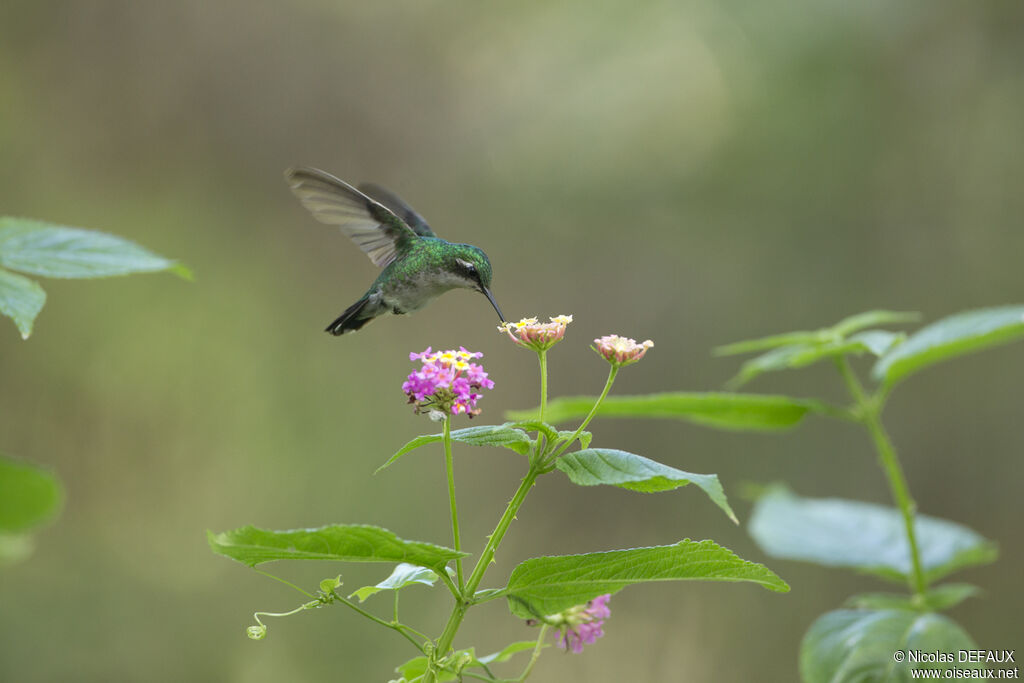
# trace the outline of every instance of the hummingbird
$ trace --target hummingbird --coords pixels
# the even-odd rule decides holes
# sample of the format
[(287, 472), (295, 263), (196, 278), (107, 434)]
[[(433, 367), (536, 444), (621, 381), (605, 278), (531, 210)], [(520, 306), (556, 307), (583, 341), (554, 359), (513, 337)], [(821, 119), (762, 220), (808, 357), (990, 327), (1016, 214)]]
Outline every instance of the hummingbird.
[(375, 265), (383, 269), (366, 293), (326, 327), (325, 331), (337, 336), (358, 330), (377, 317), (388, 313), (407, 314), (422, 308), (434, 298), (452, 289), (464, 287), (486, 295), (503, 323), (504, 318), (490, 290), (492, 271), (489, 259), (481, 249), (473, 245), (452, 243), (437, 237), (424, 219), (407, 204), (390, 191), (375, 184), (365, 183), (357, 188), (324, 171), (307, 167), (297, 167), (285, 171), (285, 177), (292, 191), (318, 221), (340, 227), (341, 232), (353, 240)]

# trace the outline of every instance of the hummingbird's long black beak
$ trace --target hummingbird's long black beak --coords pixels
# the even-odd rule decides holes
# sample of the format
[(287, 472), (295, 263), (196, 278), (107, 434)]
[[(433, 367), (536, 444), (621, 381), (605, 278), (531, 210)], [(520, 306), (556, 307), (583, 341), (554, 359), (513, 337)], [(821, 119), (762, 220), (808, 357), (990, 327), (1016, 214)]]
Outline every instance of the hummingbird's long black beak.
[(481, 287), (481, 291), (488, 299), (498, 314), (502, 323), (506, 322), (499, 307), (490, 291), (485, 287)]

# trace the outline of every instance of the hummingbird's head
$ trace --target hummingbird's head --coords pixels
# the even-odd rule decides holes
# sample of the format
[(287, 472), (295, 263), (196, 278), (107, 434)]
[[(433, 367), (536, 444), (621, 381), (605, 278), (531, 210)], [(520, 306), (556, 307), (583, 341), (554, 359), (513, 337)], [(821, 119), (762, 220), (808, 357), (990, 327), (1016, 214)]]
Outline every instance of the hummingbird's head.
[(504, 318), (490, 291), (492, 272), (490, 261), (484, 252), (476, 246), (463, 244), (453, 244), (453, 249), (449, 252), (446, 265), (449, 271), (464, 281), (463, 287), (481, 292), (489, 299), (503, 323)]

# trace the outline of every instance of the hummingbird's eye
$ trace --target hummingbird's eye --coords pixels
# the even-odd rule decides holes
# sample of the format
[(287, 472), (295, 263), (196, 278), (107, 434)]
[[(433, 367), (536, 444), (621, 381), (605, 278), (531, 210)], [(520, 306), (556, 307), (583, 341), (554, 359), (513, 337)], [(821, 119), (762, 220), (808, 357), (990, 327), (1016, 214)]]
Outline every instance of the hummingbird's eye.
[(456, 259), (456, 261), (461, 268), (463, 268), (466, 273), (472, 275), (476, 273), (476, 267), (471, 262), (461, 259)]

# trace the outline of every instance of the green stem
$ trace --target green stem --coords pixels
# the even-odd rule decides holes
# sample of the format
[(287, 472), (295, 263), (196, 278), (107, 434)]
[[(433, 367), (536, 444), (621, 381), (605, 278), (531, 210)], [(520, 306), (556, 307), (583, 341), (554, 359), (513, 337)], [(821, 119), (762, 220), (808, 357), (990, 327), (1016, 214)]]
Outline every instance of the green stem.
[(546, 410), (547, 394), (547, 371), (546, 350), (537, 351), (540, 365), (540, 393), (541, 391), (540, 402), (539, 421), (544, 422)]
[(543, 647), (543, 641), (549, 626), (546, 624), (542, 624), (538, 636), (536, 644), (528, 664), (520, 676), (515, 680), (520, 683), (528, 677), (537, 661)]
[(910, 493), (903, 470), (896, 451), (881, 421), (881, 411), (884, 404), (884, 393), (880, 392), (873, 397), (868, 397), (849, 364), (848, 359), (844, 356), (837, 359), (837, 364), (851, 394), (856, 402), (860, 412), (860, 420), (869, 431), (874, 442), (882, 468), (886, 475), (892, 495), (899, 507), (903, 517), (906, 535), (911, 557), (912, 573), (908, 580), (910, 588), (917, 596), (924, 596), (928, 583), (922, 567), (914, 522), (916, 504)]
[(361, 615), (383, 626), (399, 633), (417, 648), (420, 652), (424, 652), (423, 645), (407, 632), (407, 627), (401, 624), (386, 621), (368, 612), (352, 602), (335, 593), (334, 594), (337, 599), (337, 601), (349, 607)]
[(606, 383), (602, 392), (588, 414), (569, 440), (565, 442), (549, 460), (552, 462), (556, 459), (570, 447), (586, 427), (596, 414), (601, 404), (608, 394), (619, 370), (619, 366), (612, 364)]
[[(450, 415), (445, 415), (443, 427), (443, 437), (450, 506), (450, 512), (454, 546), (455, 551), (461, 551), (461, 543), (458, 519), (454, 479), (450, 423)], [(462, 557), (456, 559), (457, 584), (460, 592), (464, 591), (464, 584)]]
[(294, 589), (309, 598), (315, 599), (318, 597), (311, 593), (284, 579), (259, 569), (253, 568), (255, 572), (277, 581)]
[[(491, 535), (465, 586), (463, 593), (466, 599), (457, 601), (444, 630), (438, 640), (434, 656), (439, 658), (446, 656), (450, 650), (456, 634), (470, 605), (468, 601), (473, 596), (494, 556), (496, 550), (540, 473), (536, 467), (531, 466)], [(423, 679), (423, 683), (433, 683), (436, 679), (436, 672), (428, 670)]]

